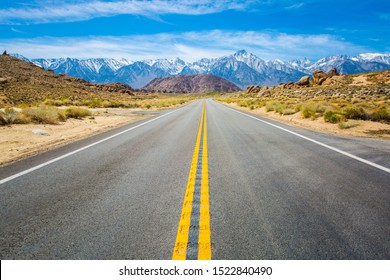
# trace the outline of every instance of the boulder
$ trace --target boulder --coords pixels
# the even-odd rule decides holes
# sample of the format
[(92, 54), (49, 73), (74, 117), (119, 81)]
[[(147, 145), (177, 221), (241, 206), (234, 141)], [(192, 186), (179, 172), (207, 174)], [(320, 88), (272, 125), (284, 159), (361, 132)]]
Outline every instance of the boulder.
[(306, 86), (310, 84), (310, 76), (303, 76), (299, 81), (295, 83), (296, 85), (301, 86)]
[(329, 81), (327, 81), (328, 78), (332, 78), (334, 76), (338, 76), (339, 74), (336, 68), (332, 68), (327, 72), (326, 73), (321, 70), (315, 70), (312, 74), (312, 76), (313, 84), (318, 85), (322, 85), (326, 80), (329, 85)]
[(334, 76), (338, 76), (339, 74), (336, 68), (333, 68), (331, 69), (326, 73), (329, 78), (333, 77)]
[(49, 136), (49, 133), (47, 131), (40, 129), (33, 129), (32, 132), (34, 134), (40, 135)]
[(257, 97), (269, 97), (271, 96), (271, 92), (267, 89), (263, 90), (262, 90), (258, 93)]
[(327, 78), (320, 84), (326, 86), (328, 85), (331, 85), (333, 82), (334, 81), (330, 78)]
[(247, 92), (248, 94), (252, 93), (256, 93), (260, 92), (261, 88), (258, 86), (250, 86), (247, 88)]
[(324, 81), (323, 77), (324, 78), (327, 79), (327, 74), (325, 73), (321, 70), (315, 70), (312, 74), (312, 76), (313, 84), (320, 85), (320, 83)]

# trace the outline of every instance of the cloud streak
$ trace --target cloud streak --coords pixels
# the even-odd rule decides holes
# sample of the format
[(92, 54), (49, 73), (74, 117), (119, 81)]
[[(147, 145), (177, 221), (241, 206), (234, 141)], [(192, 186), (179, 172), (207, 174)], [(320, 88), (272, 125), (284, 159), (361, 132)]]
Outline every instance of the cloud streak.
[(63, 2), (54, 6), (52, 1), (41, 2), (38, 7), (9, 8), (0, 10), (0, 23), (10, 24), (27, 23), (34, 24), (39, 23), (62, 22), (69, 22), (82, 21), (100, 17), (107, 17), (126, 14), (131, 15), (152, 16), (168, 14), (199, 15), (223, 12), (227, 10), (243, 10), (251, 5), (254, 1), (232, 1), (210, 0), (186, 0), (182, 1), (176, 0), (136, 0), (132, 1), (128, 0), (124, 0), (107, 2), (95, 0), (91, 1), (73, 2), (69, 3)]
[(318, 35), (294, 35), (282, 33), (247, 31), (229, 31), (213, 30), (211, 31), (175, 33), (164, 33), (149, 35), (142, 35), (110, 37), (64, 38), (46, 37), (27, 39), (0, 40), (0, 45), (9, 52), (22, 54), (30, 58), (56, 58), (63, 57), (86, 58), (102, 57), (113, 58), (125, 58), (136, 60), (179, 57), (187, 61), (194, 61), (204, 57), (217, 57), (230, 54), (241, 49), (245, 49), (265, 59), (272, 59), (276, 58), (286, 60), (304, 57), (311, 59), (317, 59), (325, 56), (337, 54), (356, 54), (371, 51), (359, 46), (354, 45), (339, 38), (328, 34)]

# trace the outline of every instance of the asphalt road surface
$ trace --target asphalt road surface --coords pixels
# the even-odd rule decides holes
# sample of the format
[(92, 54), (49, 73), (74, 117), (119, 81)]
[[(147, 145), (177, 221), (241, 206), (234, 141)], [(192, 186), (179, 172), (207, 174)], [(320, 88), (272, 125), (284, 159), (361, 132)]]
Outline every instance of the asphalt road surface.
[(159, 116), (133, 124), (0, 168), (0, 259), (170, 259), (174, 258), (251, 259), (390, 259), (390, 141), (373, 140), (331, 136), (290, 127), (276, 122), (244, 114), (211, 100), (200, 100), (175, 110), (162, 112)]

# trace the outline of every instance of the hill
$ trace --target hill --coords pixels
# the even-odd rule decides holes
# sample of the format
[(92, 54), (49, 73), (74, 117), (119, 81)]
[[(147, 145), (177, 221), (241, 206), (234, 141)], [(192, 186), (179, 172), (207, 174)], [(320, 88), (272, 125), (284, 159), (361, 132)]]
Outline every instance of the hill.
[(64, 99), (68, 99), (74, 101), (90, 100), (98, 97), (102, 99), (124, 99), (137, 94), (131, 87), (126, 84), (119, 83), (105, 84), (93, 84), (82, 79), (68, 76), (64, 74), (56, 74), (50, 70), (45, 70), (30, 62), (28, 62), (6, 55), (0, 55), (0, 107), (4, 107), (10, 105), (39, 102), (49, 99), (57, 100)]
[(201, 74), (197, 75), (194, 75), (181, 75), (162, 78), (156, 78), (144, 87), (143, 90), (150, 92), (171, 93), (195, 93), (218, 92), (233, 92), (241, 90), (239, 87), (227, 80), (217, 76), (205, 74)]

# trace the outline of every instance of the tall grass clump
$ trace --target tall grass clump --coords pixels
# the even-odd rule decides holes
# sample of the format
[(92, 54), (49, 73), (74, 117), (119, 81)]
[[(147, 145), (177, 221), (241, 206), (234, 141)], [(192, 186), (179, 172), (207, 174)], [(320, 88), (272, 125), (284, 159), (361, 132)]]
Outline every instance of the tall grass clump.
[(343, 110), (343, 112), (344, 116), (348, 119), (359, 119), (364, 120), (368, 119), (368, 116), (365, 111), (362, 107), (348, 107)]
[(387, 108), (382, 108), (374, 112), (370, 115), (371, 120), (374, 121), (381, 121), (390, 122), (390, 115), (386, 109)]
[(316, 117), (316, 113), (315, 109), (312, 108), (308, 106), (306, 106), (302, 105), (300, 111), (301, 109), (301, 113), (304, 118), (308, 118), (315, 119)]
[(103, 101), (99, 99), (93, 99), (89, 101), (88, 106), (90, 108), (98, 108), (102, 107), (102, 105)]
[(64, 115), (63, 112), (55, 108), (51, 107), (38, 107), (34, 108), (27, 108), (23, 109), (22, 114), (31, 120), (31, 122), (41, 124), (57, 124), (61, 121), (66, 121), (66, 116), (64, 119)]
[(71, 107), (65, 110), (65, 114), (67, 118), (81, 119), (83, 118), (91, 115), (91, 113), (88, 109), (77, 107)]

